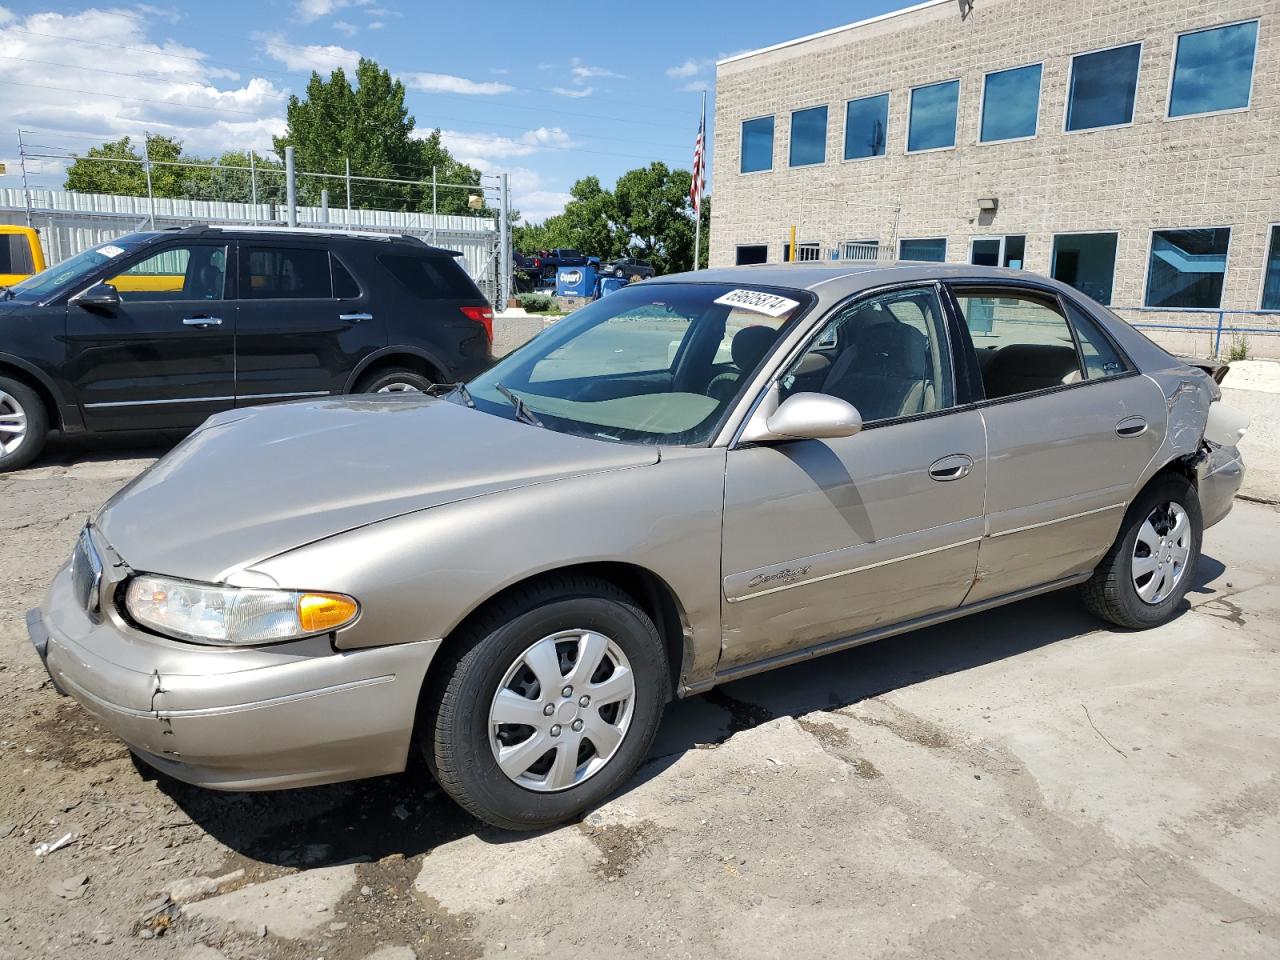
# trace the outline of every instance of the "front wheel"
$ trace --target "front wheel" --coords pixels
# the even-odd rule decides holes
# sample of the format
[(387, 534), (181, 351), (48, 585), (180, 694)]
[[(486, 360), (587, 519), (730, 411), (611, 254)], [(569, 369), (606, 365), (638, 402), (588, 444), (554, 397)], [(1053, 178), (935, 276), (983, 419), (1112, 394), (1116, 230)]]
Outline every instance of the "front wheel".
[(377, 393), (384, 394), (407, 393), (425, 393), (434, 385), (432, 380), (415, 371), (407, 369), (389, 369), (374, 374), (363, 379), (353, 392), (360, 393)]
[(1126, 628), (1141, 629), (1157, 626), (1169, 620), (1191, 586), (1191, 577), (1199, 558), (1202, 530), (1202, 519), (1196, 488), (1182, 476), (1169, 475), (1152, 482), (1129, 507), (1116, 541), (1080, 591), (1086, 606), (1099, 617)]
[(650, 749), (666, 698), (668, 667), (656, 626), (631, 597), (606, 582), (568, 576), (523, 590), (497, 605), (451, 643), (452, 652), (433, 669), (437, 680), (427, 689), (422, 744), (430, 768), (445, 791), (474, 816), (505, 829), (535, 830), (566, 821), (600, 803), (630, 777)]

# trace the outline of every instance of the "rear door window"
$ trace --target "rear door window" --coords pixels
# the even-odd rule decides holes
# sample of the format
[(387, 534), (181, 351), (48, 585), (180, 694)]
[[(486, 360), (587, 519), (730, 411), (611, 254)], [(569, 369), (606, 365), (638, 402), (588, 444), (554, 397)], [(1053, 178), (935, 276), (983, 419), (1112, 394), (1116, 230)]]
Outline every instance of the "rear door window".
[(481, 298), (479, 292), (471, 280), (453, 258), (406, 255), (383, 255), (377, 259), (411, 294), (420, 299), (439, 299), (472, 300)]
[(332, 299), (332, 285), (328, 251), (320, 248), (298, 248), (255, 246), (242, 247), (248, 277), (242, 295), (243, 299)]
[(334, 296), (338, 299), (357, 299), (361, 294), (360, 287), (352, 275), (337, 257), (330, 253)]
[(960, 288), (953, 291), (973, 342), (981, 369), (986, 396), (990, 399), (1020, 395), (1081, 381), (1083, 375), (1072, 331), (1055, 296), (1021, 288)]
[(1068, 315), (1076, 331), (1084, 362), (1086, 377), (1091, 380), (1114, 376), (1128, 371), (1129, 367), (1122, 356), (1100, 328), (1097, 322), (1083, 310), (1068, 300), (1066, 306)]

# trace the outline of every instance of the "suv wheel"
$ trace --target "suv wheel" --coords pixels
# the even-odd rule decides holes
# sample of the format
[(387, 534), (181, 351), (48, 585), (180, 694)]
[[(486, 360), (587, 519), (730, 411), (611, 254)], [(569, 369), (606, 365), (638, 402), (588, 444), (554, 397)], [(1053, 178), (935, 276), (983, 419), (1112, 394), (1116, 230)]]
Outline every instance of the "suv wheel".
[(0, 377), (0, 472), (16, 469), (24, 466), (34, 459), (45, 445), (48, 429), (47, 414), (43, 403), (35, 392), (24, 383), (5, 377)]
[(633, 774), (651, 746), (666, 699), (668, 668), (656, 627), (630, 596), (605, 582), (583, 577), (564, 577), (521, 591), (495, 606), (455, 642), (452, 654), (433, 668), (437, 679), (428, 691), (422, 745), (430, 768), (443, 788), (470, 813), (498, 827), (517, 830), (541, 829), (572, 818), (606, 799)]
[(1081, 588), (1083, 600), (1092, 613), (1119, 626), (1137, 629), (1157, 626), (1170, 619), (1191, 585), (1191, 577), (1199, 558), (1202, 530), (1202, 520), (1196, 488), (1182, 476), (1167, 475), (1150, 484), (1129, 507), (1118, 537), (1089, 580)]
[(357, 393), (424, 393), (434, 385), (432, 380), (415, 371), (408, 369), (389, 369), (374, 373), (360, 382), (355, 391)]

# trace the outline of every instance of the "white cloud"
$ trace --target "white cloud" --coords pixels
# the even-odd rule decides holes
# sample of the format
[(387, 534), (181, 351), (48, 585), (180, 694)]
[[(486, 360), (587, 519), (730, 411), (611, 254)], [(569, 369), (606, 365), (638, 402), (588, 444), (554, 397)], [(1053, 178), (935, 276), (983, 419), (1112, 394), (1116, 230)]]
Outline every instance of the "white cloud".
[[(0, 7), (0, 23), (17, 29), (0, 30), (0, 79), (30, 83), (37, 68), (40, 83), (56, 89), (39, 89), (0, 83), (0, 126), (11, 130), (19, 125), (37, 131), (29, 141), (51, 148), (42, 152), (81, 152), (98, 142), (127, 135), (140, 140), (144, 132), (180, 138), (191, 152), (210, 154), (238, 148), (270, 149), (272, 135), (283, 133), (285, 91), (260, 76), (241, 83), (235, 72), (209, 65), (204, 51), (169, 40), (157, 43), (148, 38), (157, 18), (139, 9), (91, 9), (73, 14), (43, 12), (19, 17)], [(128, 47), (126, 64), (111, 60), (111, 51)], [(60, 64), (58, 68), (32, 67), (31, 60)], [(118, 76), (113, 70), (136, 76)]]
[(624, 75), (612, 71), (603, 67), (593, 66), (583, 63), (579, 58), (575, 57), (571, 61), (571, 73), (574, 78), (575, 82), (582, 83), (589, 79), (598, 78), (608, 78), (625, 79)]
[(704, 80), (695, 80), (681, 86), (679, 89), (682, 92), (703, 92), (709, 90), (708, 81)]
[(478, 82), (465, 78), (446, 74), (426, 73), (408, 73), (402, 75), (403, 82), (410, 88), (426, 92), (439, 92), (472, 95), (493, 95), (511, 92), (514, 87), (497, 81)]
[(553, 92), (561, 96), (577, 99), (588, 97), (593, 93), (594, 88), (589, 86), (580, 88), (569, 88), (558, 86), (550, 88)]
[(370, 30), (380, 30), (386, 27), (385, 21), (380, 20), (374, 20), (369, 23), (367, 29)]
[(292, 71), (315, 72), (326, 74), (340, 67), (349, 72), (354, 71), (360, 58), (360, 52), (337, 45), (297, 45), (288, 43), (278, 34), (256, 37), (262, 41), (266, 53)]
[(703, 59), (687, 58), (683, 63), (666, 69), (665, 73), (667, 77), (674, 79), (683, 79), (696, 76), (712, 63), (709, 59)]
[(358, 32), (359, 28), (355, 25), (349, 22), (342, 20), (336, 20), (331, 24), (332, 28), (348, 37), (352, 37)]
[(574, 145), (568, 133), (559, 127), (542, 127), (526, 132), (517, 137), (480, 133), (469, 133), (451, 130), (441, 130), (441, 137), (446, 147), (461, 161), (484, 169), (491, 168), (493, 160), (514, 157), (528, 156), (546, 149), (559, 150), (568, 149)]
[(296, 0), (295, 9), (297, 17), (304, 22), (311, 22), (329, 15), (349, 5), (345, 0)]

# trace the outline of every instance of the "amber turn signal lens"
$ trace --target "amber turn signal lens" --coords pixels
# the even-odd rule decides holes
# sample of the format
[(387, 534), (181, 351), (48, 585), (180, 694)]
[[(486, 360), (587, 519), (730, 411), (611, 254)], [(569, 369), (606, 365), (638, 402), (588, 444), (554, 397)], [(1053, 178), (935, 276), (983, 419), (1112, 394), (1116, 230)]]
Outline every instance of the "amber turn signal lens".
[(358, 611), (358, 605), (354, 599), (343, 595), (335, 594), (306, 593), (299, 597), (297, 604), (299, 622), (303, 630), (308, 633), (324, 632), (336, 629), (347, 624), (354, 619)]

